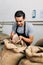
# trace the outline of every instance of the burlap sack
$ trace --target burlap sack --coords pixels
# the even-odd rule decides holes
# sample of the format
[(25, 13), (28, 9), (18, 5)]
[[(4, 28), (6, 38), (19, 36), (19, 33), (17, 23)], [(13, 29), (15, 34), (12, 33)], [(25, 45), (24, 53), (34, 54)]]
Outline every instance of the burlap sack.
[[(6, 39), (4, 40), (4, 44), (5, 44), (8, 44), (7, 48), (5, 45), (4, 46), (2, 53), (2, 56), (1, 65), (17, 65), (17, 64), (22, 57), (24, 57), (24, 54), (20, 52), (23, 51), (26, 47), (23, 42), (22, 46), (21, 47), (18, 43), (15, 43), (15, 40), (17, 42), (18, 41), (18, 38), (16, 34), (13, 40), (13, 42), (9, 39), (10, 40)], [(12, 46), (14, 46), (14, 50), (13, 47)], [(16, 40), (16, 39), (17, 39), (17, 40)]]
[(36, 43), (35, 46), (38, 46), (43, 47), (43, 39), (39, 39)]
[(8, 39), (10, 39), (10, 36), (4, 33), (0, 33), (0, 44), (3, 44), (3, 40), (7, 38)]
[(1, 51), (0, 53), (0, 65), (1, 65)]
[(16, 34), (15, 33), (12, 39), (12, 41), (15, 45), (15, 43), (19, 42), (19, 36)]
[(7, 38), (10, 38), (9, 35), (8, 35), (4, 33), (0, 33), (0, 43), (3, 39)]
[(37, 62), (43, 63), (43, 47), (33, 46), (29, 46), (26, 50), (26, 58), (32, 61)]
[(23, 40), (20, 40), (18, 35), (16, 34), (14, 35), (12, 40), (5, 39), (4, 42), (7, 49), (11, 49), (15, 52), (24, 52), (24, 50), (25, 50), (27, 46), (24, 42)]
[(43, 65), (42, 63), (36, 63), (29, 61), (31, 60), (26, 59), (22, 59), (19, 63), (18, 65)]
[(4, 48), (2, 52), (2, 55), (1, 59), (2, 57), (1, 61), (1, 65), (17, 65), (18, 61), (25, 55), (21, 53), (15, 53), (11, 50), (8, 50)]

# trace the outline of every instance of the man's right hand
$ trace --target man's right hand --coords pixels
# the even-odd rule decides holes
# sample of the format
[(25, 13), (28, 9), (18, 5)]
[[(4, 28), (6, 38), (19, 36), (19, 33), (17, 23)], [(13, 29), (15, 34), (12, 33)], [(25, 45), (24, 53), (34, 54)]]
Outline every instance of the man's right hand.
[(10, 37), (12, 39), (14, 35), (14, 32), (11, 32)]

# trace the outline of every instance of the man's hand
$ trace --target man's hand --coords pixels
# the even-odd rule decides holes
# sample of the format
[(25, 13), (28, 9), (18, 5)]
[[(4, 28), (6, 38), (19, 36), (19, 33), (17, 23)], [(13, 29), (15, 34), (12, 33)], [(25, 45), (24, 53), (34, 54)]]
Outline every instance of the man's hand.
[(10, 37), (12, 39), (15, 33), (13, 32), (11, 32)]
[(27, 38), (23, 36), (19, 36), (20, 40), (25, 40), (23, 41), (27, 42), (31, 44), (33, 42), (33, 38), (35, 37), (31, 36)]
[(22, 40), (23, 38), (23, 36), (19, 36), (19, 39)]

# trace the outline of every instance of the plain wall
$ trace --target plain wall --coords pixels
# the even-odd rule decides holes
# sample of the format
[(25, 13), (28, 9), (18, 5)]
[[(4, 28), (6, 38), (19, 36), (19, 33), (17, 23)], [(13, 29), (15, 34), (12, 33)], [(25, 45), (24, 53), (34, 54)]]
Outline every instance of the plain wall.
[[(43, 0), (0, 0), (0, 21), (13, 21), (14, 20), (14, 14), (17, 10), (23, 10), (26, 13), (26, 18), (28, 21), (35, 21), (36, 20), (36, 21), (40, 21), (40, 20), (43, 21), (43, 15), (42, 14), (43, 14)], [(36, 10), (36, 18), (32, 18), (32, 12), (33, 12), (33, 10)], [(42, 14), (40, 14), (42, 12)], [(41, 16), (42, 16), (42, 17)]]
[(35, 44), (38, 40), (43, 39), (43, 25), (34, 25), (34, 39), (33, 44)]

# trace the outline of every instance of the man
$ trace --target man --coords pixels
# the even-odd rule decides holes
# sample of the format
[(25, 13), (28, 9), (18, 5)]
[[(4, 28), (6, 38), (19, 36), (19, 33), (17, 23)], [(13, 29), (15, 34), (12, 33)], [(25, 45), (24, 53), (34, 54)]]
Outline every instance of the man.
[(31, 23), (27, 22), (25, 22), (25, 13), (24, 12), (20, 10), (21, 11), (17, 11), (14, 16), (15, 17), (15, 21), (17, 22), (14, 22), (14, 26), (13, 24), (11, 35), (10, 34), (11, 38), (15, 35), (13, 34), (16, 34), (17, 33), (21, 41), (22, 39), (25, 43), (26, 41), (27, 46), (29, 46), (33, 41), (34, 36), (33, 33), (33, 27)]

